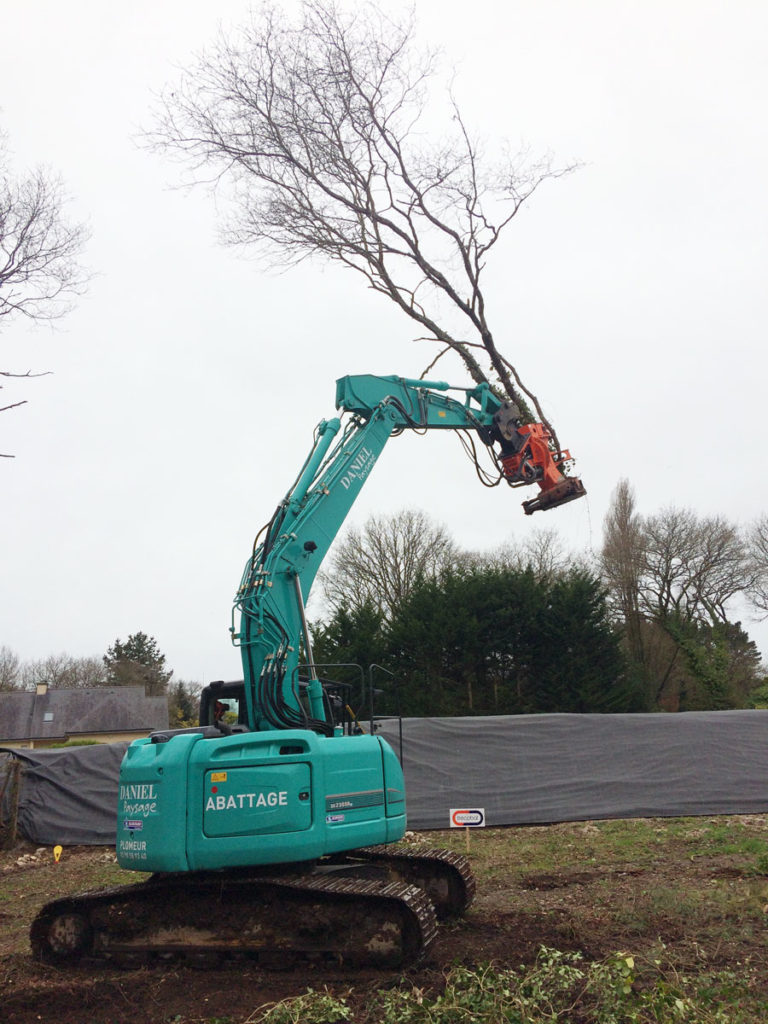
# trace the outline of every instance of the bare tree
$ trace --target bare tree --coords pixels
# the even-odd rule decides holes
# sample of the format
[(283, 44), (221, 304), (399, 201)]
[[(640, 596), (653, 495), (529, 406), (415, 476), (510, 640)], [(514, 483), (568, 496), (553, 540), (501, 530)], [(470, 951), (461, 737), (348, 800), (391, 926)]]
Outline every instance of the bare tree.
[(12, 649), (5, 645), (0, 645), (0, 692), (20, 689), (22, 685), (21, 676), (21, 666), (19, 657)]
[(73, 658), (70, 686), (74, 688), (89, 689), (108, 685), (108, 680), (102, 658), (95, 656)]
[(89, 278), (78, 261), (88, 234), (83, 224), (69, 224), (64, 215), (66, 196), (61, 179), (40, 167), (25, 175), (15, 176), (11, 173), (5, 139), (0, 134), (0, 317), (24, 316), (36, 321), (57, 319), (70, 310), (74, 297), (82, 293)]
[(749, 587), (751, 575), (745, 546), (737, 528), (721, 517), (698, 518), (691, 510), (670, 508), (643, 520), (644, 561), (640, 600), (652, 617), (660, 621), (673, 614), (683, 621), (696, 621), (714, 624), (727, 621), (726, 605), (737, 594)]
[[(325, 257), (361, 274), (371, 289), (388, 297), (441, 347), (424, 374), (447, 352), (457, 353), (476, 383), (492, 379), (512, 401), (524, 404), (519, 391), (525, 392), (546, 424), (536, 397), (524, 387), (515, 368), (499, 353), (489, 323), (481, 280), (488, 256), (519, 210), (541, 183), (571, 169), (554, 169), (548, 159), (532, 163), (524, 153), (489, 160), (469, 130), (451, 93), (441, 140), (429, 146), (424, 122), (430, 82), (437, 70), (436, 54), (415, 49), (413, 18), (398, 22), (370, 3), (343, 14), (332, 0), (305, 0), (294, 24), (276, 7), (266, 5), (234, 38), (223, 36), (164, 98), (152, 144), (181, 154), (194, 165), (195, 177), (229, 185), (235, 213), (225, 238), (234, 245), (254, 246), (275, 264), (291, 265), (311, 256)], [(458, 323), (456, 329), (446, 329), (442, 309)]]
[(582, 560), (566, 548), (557, 530), (553, 528), (538, 528), (533, 530), (525, 537), (518, 550), (518, 567), (529, 568), (540, 581), (551, 581), (567, 572), (568, 570), (582, 565)]
[(747, 542), (751, 572), (751, 581), (746, 593), (760, 614), (761, 619), (768, 617), (768, 515), (764, 514), (752, 524), (747, 533)]
[(444, 527), (431, 521), (421, 510), (403, 510), (390, 516), (369, 516), (362, 529), (350, 528), (332, 550), (328, 568), (320, 576), (323, 593), (333, 611), (343, 606), (355, 609), (369, 602), (388, 616), (409, 594), (420, 579), (436, 574), (456, 558), (456, 549), (452, 539)]
[(107, 685), (107, 675), (102, 660), (96, 657), (74, 657), (64, 653), (56, 655), (50, 655), (45, 658), (24, 663), (21, 670), (21, 677), (24, 688), (32, 688), (41, 683), (47, 684), (50, 688), (71, 689), (90, 688)]
[(459, 552), (456, 557), (457, 563), (495, 570), (510, 570), (530, 569), (538, 580), (550, 581), (575, 568), (587, 568), (586, 560), (578, 554), (567, 550), (556, 528), (533, 529), (521, 543), (511, 541), (491, 550), (479, 552)]
[(692, 510), (670, 507), (646, 518), (636, 514), (634, 493), (627, 480), (620, 480), (605, 518), (601, 562), (602, 574), (624, 627), (627, 646), (633, 669), (638, 670), (651, 706), (671, 711), (709, 707), (744, 706), (757, 681), (758, 651), (740, 624), (728, 621), (732, 599), (754, 587), (756, 559), (738, 528), (721, 516), (699, 517)]
[[(78, 261), (88, 234), (84, 225), (69, 223), (64, 216), (66, 197), (61, 179), (40, 167), (25, 175), (15, 176), (11, 173), (5, 137), (0, 133), (0, 325), (17, 315), (35, 321), (51, 321), (62, 316), (70, 310), (74, 298), (84, 290), (88, 276)], [(0, 378), (27, 378), (40, 375), (30, 371), (18, 372), (0, 369)], [(24, 399), (0, 407), (0, 412), (26, 404)]]
[(72, 681), (72, 665), (73, 659), (65, 653), (61, 653), (25, 662), (22, 668), (22, 677), (24, 689), (30, 689), (40, 684), (46, 684), (51, 688), (68, 688)]

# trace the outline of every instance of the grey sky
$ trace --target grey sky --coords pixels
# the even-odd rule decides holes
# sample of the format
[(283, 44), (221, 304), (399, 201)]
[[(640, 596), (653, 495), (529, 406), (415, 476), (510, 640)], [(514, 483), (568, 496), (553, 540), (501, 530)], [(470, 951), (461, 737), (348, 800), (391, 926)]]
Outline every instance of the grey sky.
[[(115, 638), (141, 629), (155, 637), (179, 677), (204, 681), (239, 674), (239, 657), (228, 643), (229, 607), (252, 539), (295, 475), (317, 421), (333, 412), (334, 380), (347, 372), (418, 374), (431, 357), (428, 345), (412, 343), (412, 325), (349, 273), (313, 264), (277, 276), (217, 245), (217, 202), (204, 192), (178, 192), (179, 166), (139, 149), (132, 138), (149, 121), (152, 97), (222, 25), (241, 22), (248, 8), (241, 0), (137, 2), (120, 8), (91, 0), (30, 0), (4, 9), (0, 48), (0, 120), (19, 168), (42, 162), (61, 172), (74, 198), (73, 211), (93, 223), (87, 261), (97, 275), (87, 296), (56, 332), (11, 322), (0, 336), (2, 368), (54, 371), (35, 382), (8, 384), (2, 397), (29, 403), (0, 417), (0, 448), (17, 456), (0, 462), (0, 639), (26, 660), (56, 652), (99, 656)], [(358, 523), (369, 513), (416, 505), (447, 525), (461, 545), (479, 549), (553, 525), (575, 549), (599, 548), (603, 515), (618, 477), (629, 476), (644, 514), (672, 504), (746, 523), (766, 510), (763, 428), (766, 366), (768, 182), (768, 6), (761, 2), (539, 0), (534, 4), (417, 0), (418, 30), (457, 66), (456, 93), (468, 121), (480, 132), (584, 165), (577, 173), (542, 187), (495, 254), (485, 293), (497, 342), (544, 404), (590, 493), (587, 499), (530, 519), (521, 514), (521, 492), (482, 489), (453, 437), (393, 439), (352, 515)], [(768, 655), (768, 628), (744, 623)]]

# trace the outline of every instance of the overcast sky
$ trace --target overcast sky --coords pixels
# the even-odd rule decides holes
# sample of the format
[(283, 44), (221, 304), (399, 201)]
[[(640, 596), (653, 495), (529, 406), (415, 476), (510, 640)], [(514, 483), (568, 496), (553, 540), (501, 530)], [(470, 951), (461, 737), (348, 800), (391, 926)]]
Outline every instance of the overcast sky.
[[(2, 326), (0, 368), (52, 372), (34, 382), (7, 383), (0, 404), (28, 399), (28, 404), (0, 417), (0, 473), (0, 640), (26, 660), (56, 653), (100, 656), (115, 639), (140, 630), (155, 637), (177, 677), (203, 682), (240, 675), (239, 657), (229, 644), (230, 604), (254, 535), (294, 479), (318, 420), (333, 414), (334, 379), (349, 372), (418, 375), (431, 356), (407, 320), (350, 273), (316, 264), (276, 275), (218, 245), (216, 203), (207, 193), (178, 191), (179, 166), (136, 146), (136, 132), (150, 124), (153, 97), (218, 30), (244, 21), (249, 5), (241, 0), (136, 0), (128, 6), (85, 0), (5, 0), (0, 37), (0, 118), (19, 170), (42, 162), (62, 173), (73, 199), (72, 212), (93, 227), (86, 260), (95, 275), (88, 294), (55, 332), (16, 321)], [(766, 510), (764, 438), (768, 304), (768, 6), (761, 0), (538, 0), (534, 3), (415, 1), (420, 36), (443, 49), (458, 75), (454, 91), (475, 130), (553, 155), (556, 163), (581, 162), (580, 171), (542, 187), (495, 252), (487, 283), (488, 315), (499, 346), (541, 399), (588, 490), (588, 498), (531, 518), (521, 514), (521, 491), (482, 488), (455, 438), (433, 435), (391, 441), (350, 519), (360, 524), (368, 514), (418, 506), (448, 527), (459, 543), (473, 550), (519, 539), (537, 527), (556, 527), (569, 547), (597, 551), (610, 494), (621, 476), (631, 479), (642, 514), (672, 505), (747, 523)], [(768, 630), (735, 609), (767, 656)]]

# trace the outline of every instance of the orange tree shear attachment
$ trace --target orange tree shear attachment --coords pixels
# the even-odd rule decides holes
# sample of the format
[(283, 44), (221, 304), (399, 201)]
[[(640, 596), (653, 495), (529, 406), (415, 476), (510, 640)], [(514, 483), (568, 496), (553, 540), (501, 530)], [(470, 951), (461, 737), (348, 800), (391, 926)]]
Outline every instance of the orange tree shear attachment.
[(517, 449), (508, 453), (502, 453), (500, 460), (505, 477), (512, 486), (539, 483), (540, 492), (538, 496), (523, 503), (524, 512), (528, 515), (564, 504), (586, 494), (586, 489), (579, 478), (565, 475), (564, 466), (572, 459), (568, 450), (558, 451), (554, 447), (550, 433), (544, 425), (538, 422), (517, 426), (504, 416), (506, 420), (502, 428), (504, 447)]

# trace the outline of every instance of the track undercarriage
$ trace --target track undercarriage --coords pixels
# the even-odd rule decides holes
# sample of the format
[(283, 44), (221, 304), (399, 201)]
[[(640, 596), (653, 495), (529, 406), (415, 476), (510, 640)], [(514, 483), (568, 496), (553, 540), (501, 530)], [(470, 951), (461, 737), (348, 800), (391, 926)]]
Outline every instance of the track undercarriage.
[(465, 858), (443, 851), (412, 852), (373, 846), (315, 864), (269, 871), (265, 869), (153, 876), (145, 882), (53, 901), (42, 908), (32, 925), (30, 935), (33, 952), (38, 959), (59, 964), (99, 961), (130, 968), (157, 960), (182, 959), (199, 966), (217, 968), (224, 960), (247, 957), (274, 969), (303, 961), (324, 960), (356, 966), (393, 967), (416, 961), (427, 952), (437, 933), (437, 919), (463, 913), (474, 896), (474, 881)]

